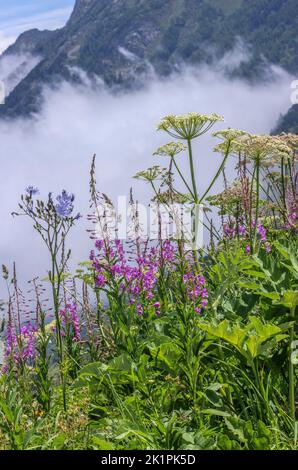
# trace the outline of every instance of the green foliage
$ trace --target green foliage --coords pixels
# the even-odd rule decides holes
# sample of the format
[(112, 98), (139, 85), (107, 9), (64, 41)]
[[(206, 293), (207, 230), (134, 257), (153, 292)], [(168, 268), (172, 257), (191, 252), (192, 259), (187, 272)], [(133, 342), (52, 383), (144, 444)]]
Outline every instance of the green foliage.
[(249, 317), (249, 323), (245, 325), (233, 324), (227, 320), (224, 320), (217, 325), (200, 322), (199, 327), (211, 335), (221, 339), (225, 341), (231, 345), (247, 360), (248, 364), (252, 364), (255, 358), (267, 352), (281, 341), (288, 336), (282, 333), (288, 326), (284, 324), (282, 328), (273, 324), (263, 324), (261, 320), (255, 317)]
[[(260, 190), (261, 153), (272, 156), (272, 143), (278, 143), (278, 163), (281, 141), (264, 136), (248, 136), (250, 154), (256, 155), (251, 180), (241, 177), (252, 196), (256, 179), (256, 202), (249, 206), (253, 198), (245, 192), (246, 211), (228, 212), (230, 225), (206, 250), (199, 250), (192, 244), (186, 246), (186, 237), (175, 242), (159, 239), (156, 247), (136, 240), (131, 243), (137, 255), (129, 264), (120, 240), (110, 241), (105, 231), (90, 256), (90, 261), (80, 265), (75, 278), (82, 283), (82, 297), (78, 296), (76, 288), (67, 289), (64, 258), (64, 244), (67, 232), (78, 218), (59, 220), (51, 196), (47, 206), (37, 199), (38, 214), (33, 215), (32, 189), (22, 201), (26, 201), (25, 214), (30, 216), (50, 251), (53, 265), (48, 279), (53, 290), (54, 319), (61, 324), (47, 323), (36, 281), (36, 328), (22, 327), (20, 294), (15, 271), (10, 284), (8, 271), (4, 266), (3, 273), (9, 292), (5, 364), (0, 383), (0, 449), (92, 449), (96, 450), (149, 449), (164, 450), (201, 449), (252, 450), (297, 448), (296, 422), (297, 384), (296, 351), (298, 296), (298, 247), (297, 224), (286, 225), (286, 203), (282, 193), (278, 204), (283, 201), (278, 217), (272, 217), (268, 231), (260, 222), (266, 218), (260, 209), (267, 207)], [(187, 141), (187, 147), (170, 143), (158, 151), (170, 159), (169, 168), (162, 172), (161, 186), (167, 186), (169, 196), (182, 195), (175, 188), (172, 163), (178, 151), (188, 151), (190, 182), (177, 164), (177, 172), (189, 193), (192, 208), (207, 195), (198, 196), (191, 141), (213, 126), (220, 116), (191, 113), (181, 116), (167, 116), (158, 127), (175, 138)], [(239, 131), (220, 131), (224, 139), (224, 159), (210, 184), (209, 190), (221, 174)], [(95, 183), (95, 160), (93, 160), (90, 182), (91, 206), (98, 214), (101, 202), (109, 199), (97, 191)], [(138, 174), (151, 185), (158, 202), (161, 189), (157, 166)], [(107, 220), (99, 215), (90, 220), (103, 224)], [(293, 181), (288, 177), (282, 182), (290, 188)], [(40, 214), (47, 224), (44, 232), (40, 222)], [(62, 239), (61, 244), (56, 240), (60, 232)], [(134, 212), (133, 222), (139, 222)], [(215, 236), (211, 225), (210, 236)], [(55, 243), (50, 235), (53, 229)], [(69, 295), (74, 303), (68, 304)]]

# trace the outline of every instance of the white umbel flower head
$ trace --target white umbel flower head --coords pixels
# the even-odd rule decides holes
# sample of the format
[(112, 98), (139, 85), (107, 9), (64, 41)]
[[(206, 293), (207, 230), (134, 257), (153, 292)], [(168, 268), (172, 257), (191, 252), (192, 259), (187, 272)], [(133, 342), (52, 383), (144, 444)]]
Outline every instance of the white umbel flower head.
[(142, 180), (148, 182), (152, 182), (158, 179), (162, 179), (164, 178), (166, 173), (166, 169), (159, 166), (154, 166), (147, 169), (148, 170), (143, 170), (137, 173), (134, 177), (135, 179)]
[(183, 144), (180, 142), (171, 142), (159, 147), (153, 155), (156, 156), (165, 156), (173, 158), (175, 156), (183, 152), (187, 149), (187, 146)]
[(210, 130), (217, 122), (223, 121), (223, 117), (217, 114), (207, 115), (192, 112), (187, 114), (181, 115), (169, 115), (164, 117), (158, 125), (157, 130), (162, 130), (166, 132), (171, 136), (178, 139), (185, 140), (191, 140), (200, 136), (204, 134)]
[(248, 133), (242, 130), (241, 130), (230, 128), (222, 130), (218, 131), (217, 131), (212, 134), (213, 136), (218, 138), (222, 140), (222, 142), (216, 146), (214, 147), (214, 151), (220, 153), (225, 154), (228, 152), (233, 153), (236, 151), (238, 154), (237, 147), (233, 146), (233, 142), (237, 142), (240, 138), (250, 135)]

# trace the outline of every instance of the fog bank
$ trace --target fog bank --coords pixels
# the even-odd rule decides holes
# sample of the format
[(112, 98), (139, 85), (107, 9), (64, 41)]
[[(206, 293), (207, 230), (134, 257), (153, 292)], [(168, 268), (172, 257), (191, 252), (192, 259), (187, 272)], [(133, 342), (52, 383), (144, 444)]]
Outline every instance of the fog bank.
[[(16, 260), (20, 279), (24, 280), (46, 273), (47, 259), (45, 248), (33, 232), (29, 222), (22, 218), (12, 219), (10, 213), (16, 209), (19, 197), (26, 186), (34, 185), (39, 187), (42, 195), (46, 197), (49, 191), (59, 192), (64, 188), (76, 194), (76, 208), (86, 216), (88, 212), (88, 183), (90, 162), (93, 154), (97, 153), (97, 177), (99, 188), (113, 198), (128, 193), (130, 186), (134, 185), (136, 196), (144, 202), (149, 194), (146, 187), (130, 178), (139, 170), (155, 164), (164, 164), (159, 159), (151, 156), (157, 146), (170, 140), (166, 135), (155, 131), (156, 125), (160, 118), (169, 113), (183, 113), (191, 111), (222, 114), (226, 120), (221, 127), (234, 127), (252, 132), (269, 133), (279, 118), (290, 106), (290, 84), (293, 78), (280, 69), (271, 68), (272, 81), (253, 86), (241, 80), (230, 80), (220, 71), (201, 66), (197, 68), (185, 67), (184, 71), (165, 80), (151, 80), (144, 89), (132, 93), (114, 96), (106, 91), (96, 91), (87, 84), (75, 87), (64, 83), (58, 91), (45, 90), (45, 104), (38, 117), (33, 121), (18, 120), (0, 123), (0, 159), (1, 163), (0, 208), (1, 225), (0, 246), (0, 262), (10, 266)], [(195, 154), (200, 191), (203, 191), (221, 160), (220, 155), (214, 154), (212, 149), (216, 142), (214, 138), (204, 136), (196, 141)], [(80, 221), (74, 232), (72, 241), (73, 257), (74, 262), (88, 258), (89, 244), (85, 221)], [(3, 291), (1, 286), (0, 299)], [(231, 168), (234, 162), (229, 162)]]

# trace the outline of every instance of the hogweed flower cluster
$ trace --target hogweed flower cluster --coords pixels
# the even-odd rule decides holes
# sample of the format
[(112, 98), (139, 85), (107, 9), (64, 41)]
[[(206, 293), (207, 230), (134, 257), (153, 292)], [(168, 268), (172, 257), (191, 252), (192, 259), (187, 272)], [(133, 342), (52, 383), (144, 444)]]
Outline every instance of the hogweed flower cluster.
[[(244, 214), (244, 213), (248, 212), (248, 207), (255, 208), (256, 204), (256, 197), (257, 197), (255, 184), (251, 185), (247, 178), (237, 178), (232, 184), (228, 186), (220, 193), (211, 196), (207, 198), (207, 200), (211, 206), (218, 207), (220, 211), (219, 212), (220, 215), (228, 215), (236, 217), (238, 213)], [(248, 186), (250, 194), (248, 194)]]
[(232, 128), (228, 128), (230, 129), (226, 129), (214, 132), (212, 135), (222, 140), (222, 142), (214, 147), (214, 152), (222, 153), (224, 156), (227, 152), (231, 153), (234, 153), (236, 148), (235, 146), (233, 147), (232, 143), (237, 141), (239, 139), (249, 135), (247, 132), (240, 130)]
[(292, 156), (291, 160), (295, 161), (293, 162), (298, 162), (298, 136), (297, 134), (289, 133), (282, 133), (282, 134), (278, 136), (280, 140), (282, 140), (286, 145), (292, 149)]
[(187, 150), (187, 146), (183, 144), (180, 142), (171, 142), (159, 147), (153, 155), (156, 156), (164, 157), (165, 156), (170, 157), (172, 158), (181, 153)]
[(157, 165), (152, 167), (151, 167), (146, 170), (143, 170), (137, 173), (134, 177), (135, 179), (142, 180), (146, 182), (153, 183), (155, 180), (164, 178), (166, 174), (166, 169)]
[(215, 123), (223, 121), (223, 117), (217, 114), (207, 115), (192, 112), (184, 115), (168, 115), (164, 117), (158, 125), (157, 129), (162, 130), (168, 133), (171, 137), (184, 140), (191, 140), (196, 138), (206, 133), (213, 127)]
[(292, 150), (283, 140), (276, 136), (262, 135), (256, 135), (245, 133), (234, 139), (231, 144), (231, 153), (239, 154), (240, 153), (244, 154), (249, 160), (258, 161), (260, 165), (265, 167), (272, 166), (277, 163), (279, 163), (282, 158), (289, 158), (292, 154)]

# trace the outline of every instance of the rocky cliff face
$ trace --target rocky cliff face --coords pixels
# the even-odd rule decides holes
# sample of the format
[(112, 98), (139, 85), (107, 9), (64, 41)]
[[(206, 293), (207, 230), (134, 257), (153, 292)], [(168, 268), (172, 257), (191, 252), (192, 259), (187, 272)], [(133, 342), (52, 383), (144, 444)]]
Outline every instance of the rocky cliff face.
[(14, 44), (9, 47), (4, 53), (3, 56), (27, 54), (29, 53), (35, 55), (37, 55), (42, 52), (44, 47), (48, 44), (55, 35), (55, 31), (40, 31), (37, 29), (32, 29), (20, 35)]
[(64, 28), (53, 32), (32, 30), (20, 36), (16, 43), (7, 50), (6, 55), (20, 53), (26, 51), (42, 57), (42, 61), (23, 79), (6, 100), (6, 105), (1, 107), (0, 114), (7, 116), (28, 115), (38, 110), (40, 103), (40, 91), (44, 83), (56, 83), (61, 80), (76, 81), (81, 80), (77, 70), (83, 70), (90, 79), (99, 77), (110, 87), (135, 87), (140, 85), (144, 77), (153, 72), (158, 75), (166, 75), (184, 63), (194, 63), (207, 62), (222, 57), (225, 52), (231, 49), (240, 36), (250, 46), (251, 54), (250, 59), (235, 72), (250, 79), (256, 79), (261, 73), (263, 63), (267, 61), (284, 67), (291, 72), (298, 71), (298, 52), (297, 41), (298, 19), (296, 12), (297, 0), (224, 0), (131, 0), (77, 0), (71, 17)]

